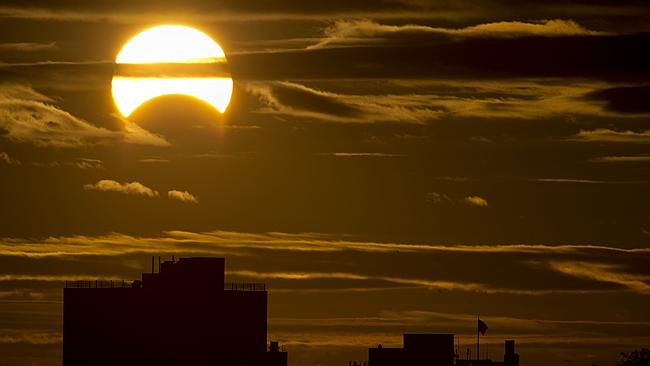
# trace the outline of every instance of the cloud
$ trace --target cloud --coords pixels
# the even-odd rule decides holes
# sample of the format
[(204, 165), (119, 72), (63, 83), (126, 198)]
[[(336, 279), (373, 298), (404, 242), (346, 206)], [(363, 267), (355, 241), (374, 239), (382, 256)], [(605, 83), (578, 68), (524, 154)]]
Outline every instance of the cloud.
[[(37, 239), (0, 238), (0, 262), (4, 271), (0, 274), (0, 290), (24, 287), (27, 282), (52, 282), (83, 279), (131, 279), (148, 266), (147, 256), (151, 254), (170, 256), (227, 256), (229, 260), (228, 275), (237, 281), (241, 278), (265, 279), (274, 290), (295, 291), (306, 289), (310, 291), (394, 291), (398, 289), (423, 289), (451, 292), (539, 296), (557, 294), (599, 294), (613, 292), (643, 294), (650, 275), (645, 264), (650, 253), (648, 248), (629, 249), (600, 246), (560, 245), (446, 245), (356, 241), (346, 237), (312, 233), (250, 233), (219, 231), (208, 232), (169, 231), (158, 236), (134, 236), (115, 233), (101, 236), (66, 236)], [(470, 272), (454, 264), (460, 261), (471, 263), (475, 271)], [(267, 259), (261, 263), (257, 261), (261, 256)], [(570, 263), (587, 263), (571, 267)], [(493, 271), (496, 265), (502, 270)]]
[(62, 339), (60, 332), (52, 330), (26, 329), (0, 329), (0, 344), (9, 344), (13, 345), (25, 343), (35, 345), (40, 345), (57, 344), (61, 343)]
[(535, 291), (518, 290), (506, 289), (496, 289), (482, 284), (461, 282), (444, 281), (414, 278), (409, 278), (382, 276), (371, 276), (353, 273), (337, 272), (321, 273), (323, 272), (281, 272), (263, 273), (247, 270), (240, 270), (238, 271), (231, 271), (227, 274), (249, 278), (264, 279), (310, 280), (319, 279), (335, 279), (358, 280), (376, 280), (383, 281), (395, 284), (416, 286), (436, 290), (480, 292), (491, 293), (507, 293), (535, 295), (539, 293)]
[(84, 189), (89, 190), (94, 190), (106, 192), (117, 192), (126, 194), (141, 195), (149, 197), (155, 197), (160, 196), (158, 192), (149, 188), (138, 182), (122, 183), (112, 180), (101, 180), (94, 184), (87, 184), (83, 186)]
[(363, 111), (353, 104), (342, 102), (336, 94), (310, 88), (297, 83), (281, 81), (265, 82), (249, 82), (244, 85), (247, 92), (257, 98), (262, 107), (256, 111), (259, 113), (287, 115), (338, 122), (363, 122)]
[(455, 198), (445, 194), (434, 192), (427, 193), (425, 198), (426, 202), (431, 203), (436, 205), (445, 204), (456, 205), (454, 204), (460, 203), (471, 206), (484, 207), (488, 207), (488, 202), (484, 198), (477, 196), (469, 196), (461, 198)]
[(252, 4), (246, 2), (225, 0), (215, 3), (211, 1), (193, 0), (190, 7), (168, 2), (162, 6), (156, 1), (145, 1), (134, 3), (123, 1), (96, 1), (81, 4), (73, 1), (62, 1), (53, 6), (46, 2), (27, 3), (18, 1), (6, 0), (0, 8), (0, 17), (48, 20), (95, 22), (100, 21), (105, 22), (136, 23), (161, 21), (175, 19), (175, 21), (211, 21), (240, 22), (261, 21), (314, 20), (335, 19), (343, 17), (395, 18), (395, 11), (399, 12), (399, 17), (437, 19), (456, 18), (466, 16), (470, 9), (458, 5), (452, 6), (448, 4), (422, 4), (417, 2), (394, 0), (376, 2), (372, 1), (356, 1), (333, 4), (325, 0), (313, 0), (297, 9), (294, 1), (277, 1)]
[(538, 178), (533, 180), (539, 182), (552, 183), (556, 183), (579, 184), (610, 184), (621, 185), (634, 184), (632, 185), (641, 184), (646, 184), (650, 182), (650, 181), (646, 180), (621, 180), (617, 181), (611, 180), (580, 179), (581, 178)]
[(16, 85), (0, 85), (0, 128), (5, 131), (5, 137), (18, 142), (29, 142), (39, 146), (76, 147), (101, 141), (118, 139), (120, 133), (94, 126), (68, 113), (51, 104), (53, 100), (41, 94), (26, 86)]
[(114, 234), (102, 236), (88, 236), (50, 237), (36, 243), (28, 240), (5, 238), (0, 240), (0, 255), (37, 257), (85, 255), (119, 255), (120, 253), (149, 252), (160, 252), (171, 253), (183, 251), (217, 255), (231, 249), (242, 255), (241, 249), (259, 249), (279, 251), (327, 253), (342, 252), (377, 253), (471, 253), (507, 253), (577, 255), (581, 253), (603, 253), (608, 257), (619, 255), (637, 256), (650, 254), (650, 248), (624, 248), (590, 245), (546, 245), (536, 244), (482, 245), (446, 245), (356, 241), (325, 234), (311, 233), (301, 233), (297, 234), (276, 232), (264, 233), (250, 233), (226, 231), (191, 232), (189, 231), (168, 231), (158, 237), (142, 237), (120, 234)]
[(338, 21), (326, 29), (324, 39), (310, 48), (318, 48), (327, 46), (361, 44), (366, 43), (384, 43), (399, 39), (401, 43), (406, 40), (419, 41), (429, 38), (444, 36), (451, 37), (474, 38), (509, 38), (537, 36), (550, 37), (597, 35), (603, 35), (607, 33), (589, 30), (570, 20), (555, 19), (543, 21), (536, 23), (528, 23), (516, 21), (506, 21), (482, 24), (456, 29), (411, 24), (407, 25), (385, 25), (369, 20), (360, 20)]
[(584, 278), (604, 282), (613, 283), (628, 288), (629, 290), (644, 294), (650, 294), (650, 276), (626, 273), (618, 266), (610, 264), (606, 264), (582, 262), (551, 261), (549, 264), (550, 268), (559, 272), (580, 278)]
[(339, 157), (404, 157), (407, 155), (401, 154), (386, 153), (372, 152), (338, 152), (334, 153), (321, 153), (320, 155), (332, 156)]
[(488, 206), (488, 202), (484, 198), (477, 196), (468, 196), (463, 199), (463, 202), (471, 206), (486, 207)]
[(154, 157), (150, 157), (148, 158), (143, 158), (139, 160), (137, 160), (141, 163), (167, 163), (171, 161), (168, 159)]
[(650, 162), (650, 156), (642, 155), (636, 156), (606, 156), (598, 157), (590, 159), (591, 162), (605, 163), (624, 162)]
[(175, 200), (178, 200), (182, 202), (189, 203), (197, 203), (199, 202), (197, 198), (189, 192), (185, 191), (173, 190), (171, 190), (167, 192), (168, 198)]
[(539, 182), (558, 183), (567, 183), (588, 184), (598, 184), (617, 183), (617, 182), (597, 180), (582, 179), (562, 178), (540, 178), (535, 180)]
[(32, 165), (38, 167), (49, 167), (53, 168), (60, 167), (75, 167), (83, 170), (98, 169), (104, 169), (104, 164), (102, 160), (90, 158), (79, 158), (69, 161), (62, 161), (40, 162), (33, 162)]
[(53, 104), (54, 100), (36, 91), (29, 86), (16, 84), (0, 84), (0, 128), (4, 133), (4, 137), (13, 141), (29, 143), (39, 146), (48, 146), (68, 148), (119, 142), (164, 146), (168, 144), (165, 140), (146, 131), (132, 123), (125, 123), (123, 131), (115, 131), (96, 126), (61, 109)]
[[(320, 272), (259, 272), (247, 270), (238, 270), (236, 271), (228, 271), (228, 275), (259, 279), (310, 280), (337, 279), (367, 281), (380, 281), (400, 285), (406, 285), (412, 287), (434, 290), (473, 292), (493, 294), (507, 294), (537, 296), (555, 293), (589, 293), (595, 291), (585, 290), (559, 290), (555, 289), (551, 290), (502, 288), (495, 287), (485, 284), (461, 281), (445, 281), (432, 279), (385, 276), (378, 276), (364, 275), (355, 273), (337, 272), (330, 272), (326, 273)], [(298, 289), (295, 291), (300, 291), (303, 289)]]
[(146, 145), (163, 147), (170, 146), (170, 143), (165, 138), (160, 135), (154, 134), (144, 129), (135, 123), (124, 118), (116, 113), (111, 116), (121, 121), (122, 121), (122, 126), (124, 130), (123, 141), (127, 143), (139, 145)]
[(35, 43), (25, 42), (23, 43), (0, 43), (0, 51), (13, 51), (32, 52), (48, 50), (52, 50), (57, 48), (56, 42), (44, 43)]
[(574, 139), (580, 141), (606, 142), (621, 143), (632, 143), (645, 144), (650, 143), (650, 130), (639, 132), (632, 131), (630, 130), (620, 131), (604, 128), (600, 128), (592, 130), (580, 130), (577, 135), (575, 135)]
[(447, 195), (435, 192), (430, 192), (426, 194), (426, 199), (425, 197), (426, 202), (427, 202), (435, 204), (447, 203), (454, 204), (455, 200)]
[[(274, 116), (288, 116), (302, 119), (342, 123), (398, 123), (423, 124), (442, 119), (463, 118), (492, 119), (496, 118), (519, 119), (534, 119), (574, 115), (607, 116), (621, 116), (616, 112), (603, 109), (602, 105), (590, 99), (584, 98), (585, 94), (607, 85), (600, 82), (578, 81), (558, 83), (554, 80), (478, 81), (440, 80), (374, 80), (342, 80), (339, 85), (355, 84), (356, 93), (325, 90), (332, 84), (323, 83), (319, 86), (305, 85), (288, 81), (243, 82), (243, 87), (259, 104), (253, 107), (254, 113)], [(382, 85), (381, 92), (375, 91), (378, 85)]]
[(101, 169), (104, 167), (103, 162), (102, 160), (89, 158), (79, 158), (72, 162), (72, 165), (81, 169)]
[(9, 291), (0, 291), (0, 300), (6, 299), (25, 300), (38, 300), (43, 298), (44, 294), (40, 292), (35, 292), (30, 289), (14, 289)]
[(0, 163), (4, 163), (10, 165), (20, 165), (21, 163), (20, 161), (10, 157), (6, 152), (0, 152)]
[[(414, 326), (420, 325), (428, 327), (439, 327), (444, 326), (445, 328), (456, 327), (460, 324), (467, 326), (467, 330), (472, 331), (473, 320), (477, 319), (475, 314), (455, 312), (444, 312), (417, 310), (393, 310), (389, 311), (382, 311), (374, 316), (358, 317), (324, 318), (284, 318), (276, 317), (268, 319), (272, 325), (287, 325), (291, 326), (300, 325), (324, 326), (325, 327), (334, 325), (358, 327), (373, 326), (405, 325)], [(650, 322), (644, 321), (615, 321), (583, 320), (543, 319), (537, 319), (490, 315), (489, 323), (496, 325), (501, 329), (514, 328), (518, 330), (540, 331), (575, 325), (597, 325), (622, 327), (633, 326), (641, 326), (646, 327), (650, 326)]]

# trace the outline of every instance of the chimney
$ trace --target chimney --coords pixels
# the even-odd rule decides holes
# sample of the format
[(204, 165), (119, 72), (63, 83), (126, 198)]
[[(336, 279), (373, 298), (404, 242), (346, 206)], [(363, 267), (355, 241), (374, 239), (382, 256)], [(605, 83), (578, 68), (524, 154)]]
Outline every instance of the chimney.
[(515, 341), (513, 340), (505, 340), (505, 354), (508, 355), (514, 355), (515, 351)]
[(515, 351), (515, 341), (513, 340), (505, 340), (505, 349), (504, 362), (505, 366), (519, 366), (519, 356)]

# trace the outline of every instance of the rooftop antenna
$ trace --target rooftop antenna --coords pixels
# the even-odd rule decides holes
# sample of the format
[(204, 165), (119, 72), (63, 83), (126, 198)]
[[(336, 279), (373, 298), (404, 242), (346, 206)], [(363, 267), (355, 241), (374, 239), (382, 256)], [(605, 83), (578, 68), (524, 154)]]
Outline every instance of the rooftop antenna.
[(151, 272), (153, 275), (154, 271), (154, 258), (156, 257), (152, 256), (151, 259)]
[(158, 272), (160, 273), (161, 262), (161, 258), (159, 255), (158, 257)]
[(565, 359), (567, 360), (563, 360), (567, 363), (567, 366), (570, 366), (572, 361), (574, 360), (571, 359)]
[(481, 359), (480, 358), (480, 326), (479, 328), (480, 317), (481, 316), (477, 315), (477, 341), (476, 345), (477, 353), (477, 360)]

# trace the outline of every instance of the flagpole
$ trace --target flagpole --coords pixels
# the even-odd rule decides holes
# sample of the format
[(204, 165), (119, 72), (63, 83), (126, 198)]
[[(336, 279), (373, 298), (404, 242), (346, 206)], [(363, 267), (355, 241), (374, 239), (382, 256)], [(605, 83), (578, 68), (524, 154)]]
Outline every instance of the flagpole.
[(480, 332), (479, 325), (480, 317), (481, 316), (477, 315), (477, 358), (475, 359), (479, 360), (480, 358)]

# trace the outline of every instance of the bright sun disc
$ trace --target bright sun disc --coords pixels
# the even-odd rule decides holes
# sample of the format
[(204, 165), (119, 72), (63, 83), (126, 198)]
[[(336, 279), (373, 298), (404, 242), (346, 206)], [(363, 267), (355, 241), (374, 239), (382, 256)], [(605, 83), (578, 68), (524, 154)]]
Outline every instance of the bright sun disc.
[(220, 46), (207, 35), (195, 29), (186, 26), (172, 25), (164, 25), (147, 29), (134, 37), (123, 46), (116, 59), (116, 72), (112, 82), (112, 94), (118, 110), (123, 116), (127, 117), (142, 104), (151, 99), (164, 95), (176, 94), (192, 96), (206, 102), (223, 114), (231, 99), (233, 87), (232, 79), (226, 69), (227, 63), (224, 52)]

